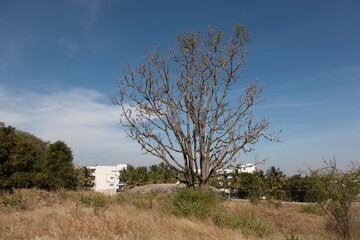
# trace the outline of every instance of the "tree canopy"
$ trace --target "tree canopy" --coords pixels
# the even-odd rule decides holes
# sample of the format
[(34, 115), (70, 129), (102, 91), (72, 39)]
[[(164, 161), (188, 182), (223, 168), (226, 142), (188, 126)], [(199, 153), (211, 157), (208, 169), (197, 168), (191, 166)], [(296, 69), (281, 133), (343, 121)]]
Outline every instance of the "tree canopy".
[[(206, 185), (212, 174), (222, 168), (237, 160), (241, 151), (246, 153), (254, 150), (254, 146), (261, 137), (270, 140), (277, 140), (276, 132), (266, 133), (271, 123), (266, 117), (256, 121), (252, 110), (256, 104), (263, 102), (263, 87), (259, 85), (257, 80), (249, 81), (243, 81), (242, 74), (251, 41), (249, 32), (244, 25), (236, 24), (231, 34), (227, 34), (222, 30), (209, 28), (205, 36), (196, 31), (190, 31), (179, 34), (177, 38), (177, 44), (167, 53), (158, 48), (148, 52), (145, 58), (145, 63), (132, 69), (129, 64), (123, 69), (124, 75), (119, 81), (118, 88), (118, 95), (112, 98), (113, 103), (119, 105), (122, 111), (120, 119), (122, 124), (127, 130), (128, 136), (138, 142), (144, 151), (159, 158), (167, 164), (173, 172), (180, 172), (182, 176), (179, 180), (190, 186), (194, 186), (196, 178), (200, 185)], [(230, 91), (236, 89), (237, 101), (232, 92)]]
[(71, 150), (64, 142), (59, 141), (53, 144), (44, 141), (30, 133), (17, 130), (13, 127), (9, 126), (6, 127), (4, 123), (0, 123), (0, 190), (10, 190), (13, 188), (26, 188), (37, 187), (47, 189), (54, 189), (61, 188), (74, 189), (77, 185), (77, 181), (72, 159), (73, 161)]

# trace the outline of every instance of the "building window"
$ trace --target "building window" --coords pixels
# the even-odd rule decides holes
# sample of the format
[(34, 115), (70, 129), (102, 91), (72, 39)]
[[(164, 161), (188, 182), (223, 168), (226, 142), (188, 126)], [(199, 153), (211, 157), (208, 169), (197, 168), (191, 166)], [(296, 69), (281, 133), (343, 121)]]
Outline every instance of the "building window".
[(113, 184), (109, 184), (110, 187), (111, 185), (111, 187), (115, 185)]

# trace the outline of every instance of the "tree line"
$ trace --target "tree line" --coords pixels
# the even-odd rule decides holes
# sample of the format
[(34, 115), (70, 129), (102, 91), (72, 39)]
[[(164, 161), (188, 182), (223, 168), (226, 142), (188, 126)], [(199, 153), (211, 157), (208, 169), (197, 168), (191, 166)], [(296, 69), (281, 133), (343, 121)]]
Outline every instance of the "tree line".
[(278, 168), (272, 166), (264, 172), (263, 171), (251, 173), (242, 173), (239, 168), (235, 168), (233, 173), (229, 173), (225, 172), (219, 173), (212, 178), (211, 185), (218, 188), (232, 189), (234, 197), (245, 199), (249, 199), (253, 201), (258, 201), (262, 196), (268, 199), (281, 200), (303, 202), (314, 202), (315, 200), (311, 192), (315, 182), (315, 179), (310, 176), (298, 174), (288, 177)]
[(135, 167), (129, 164), (127, 168), (120, 171), (120, 181), (126, 183), (128, 189), (138, 186), (149, 184), (172, 183), (177, 183), (177, 179), (174, 177), (173, 173), (169, 167), (163, 162), (159, 163), (161, 164), (156, 165), (152, 165), (149, 167), (142, 166), (138, 167)]
[[(302, 202), (317, 202), (324, 193), (320, 188), (319, 184), (323, 183), (322, 189), (326, 189), (325, 186), (329, 186), (337, 181), (333, 175), (333, 182), (330, 182), (329, 178), (326, 174), (318, 175), (323, 169), (312, 170), (306, 174), (298, 174), (288, 177), (278, 168), (272, 166), (265, 171), (261, 171), (252, 173), (244, 173), (239, 170), (239, 167), (235, 167), (234, 171), (219, 171), (210, 178), (209, 185), (219, 189), (231, 189), (235, 198), (248, 199), (256, 201), (263, 197), (267, 199)], [(134, 187), (148, 184), (167, 183), (175, 183), (180, 176), (180, 172), (178, 177), (174, 177), (171, 170), (164, 162), (148, 167), (143, 166), (137, 167), (129, 165), (127, 169), (120, 171), (120, 181), (125, 182), (128, 189)], [(338, 174), (338, 178), (341, 176), (352, 176), (354, 185), (353, 188), (359, 188), (358, 180), (355, 179), (359, 177), (359, 168), (354, 167), (358, 172), (350, 174), (348, 173)], [(333, 168), (335, 161), (331, 161), (324, 169)], [(324, 179), (327, 179), (327, 184), (324, 184)]]
[[(278, 168), (272, 166), (264, 173), (263, 171), (251, 173), (243, 173), (236, 167), (233, 172), (219, 171), (210, 178), (209, 185), (220, 189), (233, 189), (233, 197), (254, 200), (264, 196), (277, 200), (283, 200), (305, 202), (314, 202), (315, 200), (312, 193), (312, 188), (315, 183), (315, 178), (308, 176), (303, 176), (300, 174), (288, 177)], [(171, 169), (163, 162), (158, 165), (153, 165), (149, 167), (142, 166), (136, 167), (129, 165), (127, 169), (120, 171), (120, 181), (125, 182), (128, 188), (149, 184), (164, 183), (173, 183), (177, 182), (177, 178), (173, 176)], [(180, 173), (178, 173), (180, 178)]]

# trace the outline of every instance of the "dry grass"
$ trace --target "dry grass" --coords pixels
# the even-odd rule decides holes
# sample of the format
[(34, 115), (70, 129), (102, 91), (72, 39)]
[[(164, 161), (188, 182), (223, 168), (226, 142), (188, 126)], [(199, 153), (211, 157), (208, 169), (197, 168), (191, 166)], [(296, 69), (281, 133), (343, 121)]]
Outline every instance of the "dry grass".
[(83, 207), (77, 208), (74, 201), (66, 201), (50, 206), (44, 206), (33, 210), (19, 211), (13, 211), (0, 215), (0, 235), (1, 239), (175, 239), (242, 239), (241, 234), (236, 231), (228, 229), (221, 229), (210, 222), (206, 222), (195, 219), (190, 219), (167, 215), (159, 214), (156, 209), (140, 210), (133, 206), (124, 206), (117, 204), (111, 204), (105, 213), (94, 214), (93, 209)]
[[(259, 239), (254, 236), (243, 236), (239, 230), (218, 227), (210, 220), (203, 221), (198, 219), (175, 216), (171, 214), (168, 195), (162, 195), (140, 200), (133, 201), (125, 200), (117, 201), (116, 197), (105, 197), (107, 204), (107, 209), (103, 212), (95, 212), (93, 208), (79, 204), (78, 193), (72, 192), (64, 192), (50, 193), (38, 190), (22, 190), (22, 199), (19, 208), (0, 206), (0, 239), (169, 239), (173, 240), (182, 239)], [(262, 220), (267, 222), (272, 227), (272, 233), (264, 239), (285, 239), (285, 235), (292, 233), (302, 239), (328, 239), (331, 235), (326, 229), (326, 218), (322, 216), (300, 213), (300, 206), (284, 205), (277, 209), (272, 205), (266, 204), (252, 205), (246, 202), (232, 201), (225, 201), (224, 206), (231, 212), (254, 211)], [(92, 192), (85, 194), (97, 195)], [(127, 195), (128, 200), (131, 196)]]
[(257, 205), (253, 205), (247, 202), (229, 201), (225, 203), (227, 207), (233, 211), (240, 211), (243, 209), (251, 209), (256, 212), (259, 217), (270, 224), (275, 230), (278, 234), (281, 233), (284, 235), (289, 235), (292, 233), (297, 236), (301, 239), (328, 239), (328, 235), (325, 230), (327, 220), (324, 216), (320, 216), (312, 214), (301, 213), (301, 205), (293, 205), (283, 204), (279, 207), (266, 203), (262, 203)]

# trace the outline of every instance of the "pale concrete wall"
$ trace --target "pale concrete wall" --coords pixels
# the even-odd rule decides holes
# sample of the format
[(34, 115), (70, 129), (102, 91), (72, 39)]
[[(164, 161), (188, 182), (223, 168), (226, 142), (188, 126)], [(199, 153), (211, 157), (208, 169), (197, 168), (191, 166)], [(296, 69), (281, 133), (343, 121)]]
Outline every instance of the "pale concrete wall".
[(92, 176), (96, 177), (95, 178), (94, 180), (95, 186), (94, 184), (93, 190), (100, 192), (103, 192), (111, 194), (115, 194), (121, 183), (119, 179), (120, 173), (119, 171), (127, 168), (127, 164), (119, 164), (115, 166), (89, 166), (88, 168), (90, 169)]

